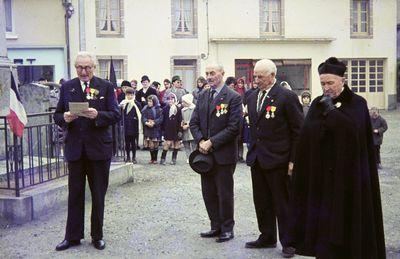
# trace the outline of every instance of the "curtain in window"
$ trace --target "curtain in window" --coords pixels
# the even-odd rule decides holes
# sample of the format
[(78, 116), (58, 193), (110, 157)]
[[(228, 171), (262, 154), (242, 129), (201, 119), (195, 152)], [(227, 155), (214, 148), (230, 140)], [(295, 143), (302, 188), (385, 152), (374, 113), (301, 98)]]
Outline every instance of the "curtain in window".
[(193, 30), (193, 0), (183, 0), (183, 6), (184, 24), (183, 24), (185, 33)]
[(109, 29), (113, 32), (119, 31), (119, 27), (120, 11), (120, 7), (119, 0), (109, 0), (110, 2), (110, 22), (111, 28)]
[(279, 32), (280, 30), (280, 0), (270, 0), (270, 7), (272, 12), (271, 21), (269, 22), (272, 22), (272, 31), (270, 32)]
[(108, 30), (107, 17), (107, 5), (106, 1), (108, 0), (98, 0), (98, 14), (97, 12), (98, 17), (97, 18), (99, 22), (99, 29), (103, 31), (107, 31)]
[(173, 4), (174, 12), (173, 10), (174, 16), (174, 27), (176, 32), (179, 32), (183, 31), (182, 28), (182, 20), (183, 18), (181, 8), (182, 10), (181, 1), (182, 0), (173, 0)]
[(122, 60), (114, 60), (113, 58), (113, 63), (116, 76), (117, 79), (123, 79), (122, 72)]

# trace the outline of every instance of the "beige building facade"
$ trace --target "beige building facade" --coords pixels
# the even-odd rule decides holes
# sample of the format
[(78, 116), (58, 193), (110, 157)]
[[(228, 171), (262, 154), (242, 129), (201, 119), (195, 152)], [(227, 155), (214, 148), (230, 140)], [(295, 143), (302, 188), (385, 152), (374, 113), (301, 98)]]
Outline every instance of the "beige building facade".
[[(269, 58), (275, 61), (278, 66), (277, 79), (287, 81), (298, 94), (305, 90), (311, 90), (313, 97), (321, 94), (317, 70), (318, 65), (330, 56), (335, 56), (348, 63), (347, 80), (352, 90), (365, 97), (369, 105), (381, 108), (394, 108), (396, 104), (396, 0), (375, 1), (371, 0), (345, 0), (339, 1), (317, 0), (156, 0), (72, 0), (71, 3), (75, 11), (69, 22), (71, 58), (80, 50), (86, 50), (94, 53), (98, 59), (97, 74), (103, 77), (108, 77), (111, 57), (119, 79), (140, 79), (142, 75), (148, 75), (152, 81), (161, 81), (176, 74), (183, 76), (184, 85), (190, 92), (195, 86), (195, 81), (198, 76), (203, 75), (207, 63), (216, 62), (225, 66), (226, 76), (245, 77), (247, 83), (251, 84), (253, 68), (256, 61), (263, 58)], [(33, 20), (20, 25), (18, 14), (13, 17), (18, 40), (8, 38), (7, 43), (9, 49), (22, 44), (36, 44), (36, 37), (27, 40), (24, 35), (28, 29), (43, 33), (51, 34), (46, 44), (54, 46), (61, 45), (66, 51), (63, 1), (51, 0), (4, 0), (13, 2), (16, 13), (30, 5), (39, 7), (47, 22), (49, 14), (53, 16), (48, 26), (29, 26), (38, 22), (37, 17), (32, 15)], [(75, 73), (72, 66), (72, 78)]]

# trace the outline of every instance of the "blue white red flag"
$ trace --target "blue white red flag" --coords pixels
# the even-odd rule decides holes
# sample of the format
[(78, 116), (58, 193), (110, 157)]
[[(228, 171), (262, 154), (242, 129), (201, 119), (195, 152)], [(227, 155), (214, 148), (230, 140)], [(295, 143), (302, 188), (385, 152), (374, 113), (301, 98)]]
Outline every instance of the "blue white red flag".
[(11, 73), (11, 79), (10, 100), (10, 104), (9, 113), (7, 116), (7, 120), (9, 125), (12, 132), (19, 137), (22, 137), (24, 128), (27, 123), (27, 118), (26, 113), (21, 101), (20, 97), (12, 72)]

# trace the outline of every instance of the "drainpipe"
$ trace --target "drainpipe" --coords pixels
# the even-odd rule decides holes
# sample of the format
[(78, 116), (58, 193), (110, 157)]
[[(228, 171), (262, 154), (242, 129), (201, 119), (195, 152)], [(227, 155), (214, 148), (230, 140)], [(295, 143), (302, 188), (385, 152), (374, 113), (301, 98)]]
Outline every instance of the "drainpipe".
[(209, 36), (209, 15), (208, 0), (206, 0), (206, 21), (207, 25), (206, 23), (207, 33), (207, 54), (203, 53), (201, 53), (201, 57), (203, 60), (207, 60), (209, 56), (209, 47), (210, 43)]
[(79, 47), (80, 51), (85, 51), (86, 49), (86, 41), (85, 22), (85, 0), (79, 0), (79, 22), (79, 36), (80, 34)]
[(62, 0), (62, 3), (64, 7), (65, 11), (65, 39), (66, 43), (67, 59), (67, 75), (69, 80), (71, 77), (71, 69), (70, 64), (71, 66), (70, 53), (70, 35), (69, 24), (69, 20), (74, 12), (74, 8), (71, 3), (70, 0)]

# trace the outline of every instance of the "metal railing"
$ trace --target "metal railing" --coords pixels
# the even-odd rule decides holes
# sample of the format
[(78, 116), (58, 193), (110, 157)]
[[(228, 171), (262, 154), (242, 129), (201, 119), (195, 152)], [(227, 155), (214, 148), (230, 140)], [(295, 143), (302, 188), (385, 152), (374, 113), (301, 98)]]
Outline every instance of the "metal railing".
[[(9, 128), (6, 117), (0, 115), (0, 189), (15, 191), (15, 196), (19, 197), (21, 190), (30, 187), (57, 179), (68, 175), (68, 170), (66, 162), (63, 155), (63, 131), (53, 122), (53, 112), (40, 113), (27, 115), (28, 119), (28, 123), (25, 127), (23, 137), (19, 138), (14, 135)], [(124, 155), (124, 130), (122, 119), (113, 129), (113, 150), (114, 156), (113, 161), (120, 160)]]

